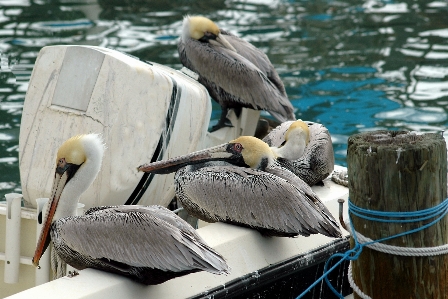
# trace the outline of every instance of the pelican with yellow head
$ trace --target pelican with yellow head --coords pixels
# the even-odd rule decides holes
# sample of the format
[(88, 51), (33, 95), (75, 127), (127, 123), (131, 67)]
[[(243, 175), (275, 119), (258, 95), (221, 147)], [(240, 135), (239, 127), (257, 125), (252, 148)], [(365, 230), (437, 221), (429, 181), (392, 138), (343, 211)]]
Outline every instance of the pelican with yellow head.
[(82, 216), (74, 216), (79, 197), (92, 183), (100, 170), (105, 147), (98, 134), (86, 134), (67, 139), (58, 150), (53, 188), (44, 222), (32, 262), (37, 266), (42, 255), (52, 242), (52, 267), (56, 277), (64, 276), (65, 262), (77, 269), (94, 268), (122, 275), (144, 284), (158, 284), (172, 278), (203, 270), (216, 274), (228, 273), (229, 269), (223, 257), (207, 245), (190, 225), (168, 209), (160, 206), (108, 206), (91, 208)]
[(198, 81), (206, 87), (211, 97), (220, 104), (222, 111), (221, 118), (213, 130), (230, 125), (226, 117), (228, 109), (239, 109), (243, 107), (259, 110), (266, 110), (279, 121), (295, 120), (294, 110), (287, 96), (284, 85), (275, 69), (266, 54), (248, 42), (224, 30), (211, 20), (202, 16), (187, 16), (183, 18), (182, 34), (178, 43), (178, 51), (182, 64), (199, 75)]
[(254, 137), (242, 136), (228, 143), (217, 146), (172, 159), (141, 165), (138, 169), (145, 172), (163, 174), (175, 172), (175, 192), (182, 205), (191, 215), (208, 222), (224, 222), (253, 228), (268, 236), (285, 236), (292, 237), (300, 235), (306, 236), (319, 233), (332, 237), (341, 237), (341, 232), (334, 218), (309, 185), (278, 163), (276, 155), (266, 143)]

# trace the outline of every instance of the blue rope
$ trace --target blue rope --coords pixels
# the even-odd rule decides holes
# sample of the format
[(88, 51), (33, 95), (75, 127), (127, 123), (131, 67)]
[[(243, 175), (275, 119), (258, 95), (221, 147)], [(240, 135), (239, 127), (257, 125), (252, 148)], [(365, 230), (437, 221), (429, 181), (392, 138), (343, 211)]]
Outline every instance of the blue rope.
[[(343, 253), (337, 253), (332, 255), (326, 262), (324, 266), (324, 274), (319, 278), (296, 298), (297, 299), (303, 298), (308, 292), (323, 280), (325, 281), (331, 290), (337, 297), (342, 299), (344, 298), (332, 285), (328, 278), (328, 274), (331, 272), (343, 262), (347, 260), (356, 260), (360, 255), (364, 247), (371, 244), (382, 242), (395, 238), (414, 233), (425, 229), (433, 225), (442, 219), (448, 212), (448, 198), (436, 206), (424, 210), (408, 212), (387, 212), (364, 209), (356, 206), (348, 199), (349, 209), (349, 217), (352, 234), (355, 244), (353, 248)], [(394, 235), (376, 240), (360, 244), (356, 235), (351, 218), (350, 213), (354, 215), (367, 220), (379, 222), (402, 223), (418, 222), (432, 218), (437, 217), (436, 219), (420, 227)], [(329, 262), (336, 258), (341, 258), (329, 269), (328, 270)], [(399, 219), (383, 219), (385, 218), (401, 218)], [(411, 219), (400, 219), (402, 218), (413, 218)]]
[[(401, 223), (405, 223), (416, 222), (426, 220), (434, 217), (444, 212), (448, 205), (448, 200), (445, 200), (440, 204), (434, 207), (423, 210), (410, 212), (388, 212), (376, 211), (360, 208), (356, 206), (350, 201), (348, 202), (349, 206), (349, 211), (353, 214), (361, 218), (369, 220), (378, 222)], [(399, 218), (408, 218), (413, 217), (413, 219), (384, 219), (378, 217)]]

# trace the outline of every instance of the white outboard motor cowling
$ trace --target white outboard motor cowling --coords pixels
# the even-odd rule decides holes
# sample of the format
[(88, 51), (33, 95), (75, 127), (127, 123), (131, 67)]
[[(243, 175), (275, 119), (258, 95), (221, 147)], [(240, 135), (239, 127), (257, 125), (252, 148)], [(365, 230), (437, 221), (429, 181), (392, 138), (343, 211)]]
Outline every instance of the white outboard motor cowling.
[(124, 204), (156, 204), (167, 206), (173, 197), (173, 175), (149, 175), (137, 172), (138, 165), (188, 153), (203, 148), (211, 114), (211, 105), (207, 91), (201, 84), (176, 70), (154, 63), (145, 63), (122, 53), (105, 48), (86, 46), (51, 46), (41, 49), (32, 74), (25, 100), (20, 130), (19, 153), (21, 183), (25, 206), (36, 207), (35, 199), (50, 196), (55, 169), (57, 148), (70, 136), (87, 133), (100, 133), (107, 147), (100, 172), (93, 184), (82, 196), (80, 200), (88, 208), (94, 206)]

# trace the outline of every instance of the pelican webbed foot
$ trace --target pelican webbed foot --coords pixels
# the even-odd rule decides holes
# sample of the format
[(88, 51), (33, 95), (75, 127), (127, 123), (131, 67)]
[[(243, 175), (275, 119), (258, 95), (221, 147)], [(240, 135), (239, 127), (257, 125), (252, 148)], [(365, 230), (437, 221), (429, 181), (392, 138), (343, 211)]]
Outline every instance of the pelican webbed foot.
[(227, 127), (233, 127), (232, 123), (231, 122), (227, 117), (228, 108), (222, 108), (222, 110), (220, 118), (217, 124), (212, 127), (209, 131), (211, 133), (216, 131), (222, 128)]

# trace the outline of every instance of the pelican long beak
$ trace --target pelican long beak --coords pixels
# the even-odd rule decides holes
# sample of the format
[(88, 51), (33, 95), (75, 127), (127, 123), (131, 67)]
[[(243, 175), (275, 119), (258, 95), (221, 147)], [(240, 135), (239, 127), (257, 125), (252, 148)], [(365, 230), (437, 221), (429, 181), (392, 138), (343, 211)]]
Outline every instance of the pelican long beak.
[(49, 235), (52, 223), (53, 218), (57, 208), (61, 194), (69, 178), (69, 173), (65, 171), (61, 174), (57, 171), (55, 174), (55, 178), (53, 183), (52, 192), (43, 224), (42, 228), (37, 245), (34, 256), (32, 260), (33, 265), (37, 267), (39, 266), (39, 261), (41, 257), (47, 248), (50, 242), (50, 235)]
[(219, 43), (224, 47), (235, 52), (237, 52), (235, 48), (229, 43), (225, 37), (225, 36), (220, 33), (220, 34), (217, 35), (216, 40)]
[(174, 172), (183, 167), (187, 165), (202, 163), (210, 161), (226, 161), (239, 166), (242, 162), (242, 157), (232, 150), (233, 146), (232, 142), (220, 145), (216, 146), (206, 149), (198, 151), (182, 156), (162, 161), (144, 164), (138, 167), (138, 171), (148, 172), (158, 174), (165, 174)]

